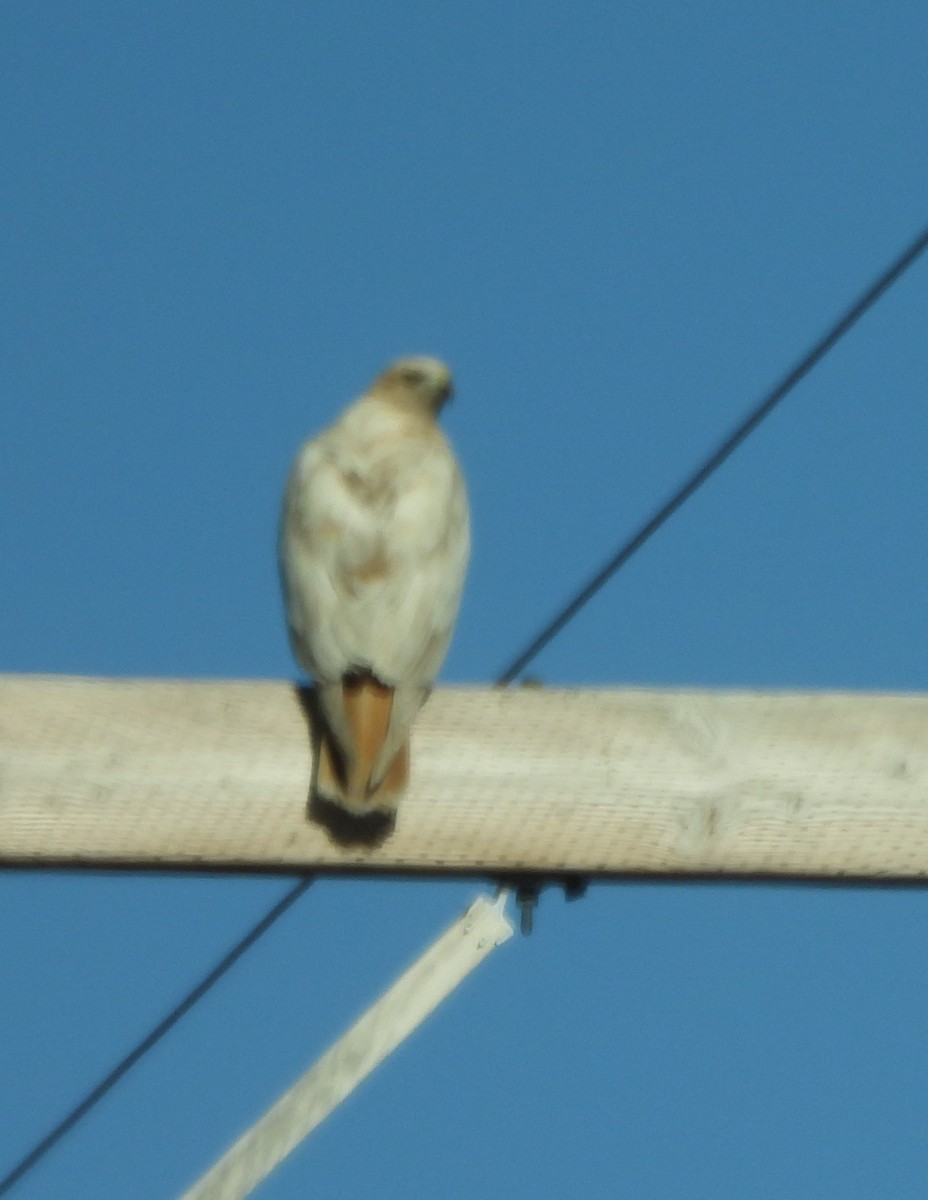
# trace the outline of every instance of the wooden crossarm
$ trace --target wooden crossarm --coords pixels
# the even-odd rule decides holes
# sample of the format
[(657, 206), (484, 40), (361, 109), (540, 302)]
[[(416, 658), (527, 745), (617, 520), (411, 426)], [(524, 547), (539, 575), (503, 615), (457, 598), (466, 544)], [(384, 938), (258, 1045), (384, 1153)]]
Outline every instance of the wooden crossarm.
[(344, 844), (306, 815), (311, 761), (309, 728), (298, 690), (288, 683), (0, 676), (0, 865), (29, 866), (407, 873), (491, 877), (517, 874), (607, 876), (635, 874), (916, 878), (928, 876), (928, 697), (916, 695), (727, 692), (700, 690), (440, 689), (421, 713), (413, 740), (413, 781), (394, 832), (377, 844)]

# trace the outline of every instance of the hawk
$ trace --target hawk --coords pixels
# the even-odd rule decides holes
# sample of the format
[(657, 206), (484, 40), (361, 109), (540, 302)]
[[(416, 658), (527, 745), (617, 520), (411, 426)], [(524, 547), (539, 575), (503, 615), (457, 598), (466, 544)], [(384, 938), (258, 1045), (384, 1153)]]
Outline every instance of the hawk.
[(470, 548), (467, 496), (460, 466), (436, 419), (453, 392), (450, 369), (437, 359), (416, 355), (391, 363), (336, 421), (299, 450), (286, 487), (280, 531), (279, 558), (290, 639), (296, 659), (315, 678), (323, 722), (315, 785), (316, 794), (356, 815), (394, 811), (408, 784), (410, 728), (444, 660), (458, 609)]

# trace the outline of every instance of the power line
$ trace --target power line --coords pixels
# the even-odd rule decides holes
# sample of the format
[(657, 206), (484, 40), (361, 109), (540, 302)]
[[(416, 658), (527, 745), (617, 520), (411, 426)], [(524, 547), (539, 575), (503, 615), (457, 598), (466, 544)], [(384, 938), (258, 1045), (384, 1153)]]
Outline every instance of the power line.
[(261, 938), (307, 890), (313, 881), (312, 876), (306, 876), (294, 885), (233, 947), (205, 977), (96, 1085), (69, 1112), (59, 1123), (28, 1152), (0, 1182), (0, 1196), (4, 1195), (90, 1111), (115, 1085), (231, 968), (245, 952)]
[(808, 352), (788, 372), (668, 499), (644, 523), (589, 580), (510, 664), (499, 677), (498, 684), (505, 686), (512, 682), (614, 575), (708, 479), (771, 412), (837, 343), (883, 294), (928, 247), (928, 229), (924, 229), (914, 240), (845, 312)]

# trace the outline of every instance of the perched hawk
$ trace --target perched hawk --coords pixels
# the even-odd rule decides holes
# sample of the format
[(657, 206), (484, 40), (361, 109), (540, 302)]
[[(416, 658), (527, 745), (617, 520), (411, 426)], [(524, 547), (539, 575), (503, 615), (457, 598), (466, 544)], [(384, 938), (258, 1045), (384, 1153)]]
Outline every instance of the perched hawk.
[(287, 484), (281, 524), (279, 554), (290, 637), (296, 659), (316, 678), (324, 724), (316, 782), (317, 794), (356, 814), (394, 810), (406, 787), (409, 769), (409, 731), (445, 657), (458, 607), (469, 553), (469, 522), (466, 492), (459, 465), (436, 419), (452, 392), (452, 377), (444, 363), (429, 357), (408, 357), (391, 364), (332, 426), (301, 447)]

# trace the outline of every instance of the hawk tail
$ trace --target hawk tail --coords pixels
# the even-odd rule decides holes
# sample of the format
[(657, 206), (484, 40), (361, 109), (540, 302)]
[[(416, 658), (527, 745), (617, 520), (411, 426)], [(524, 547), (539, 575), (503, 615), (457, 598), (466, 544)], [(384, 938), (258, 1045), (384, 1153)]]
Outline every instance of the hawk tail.
[(339, 684), (327, 686), (323, 702), (328, 727), (322, 732), (316, 787), (320, 795), (356, 815), (363, 815), (374, 811), (393, 812), (405, 792), (409, 775), (408, 725), (397, 741), (394, 714), (394, 690), (367, 673), (347, 675)]

